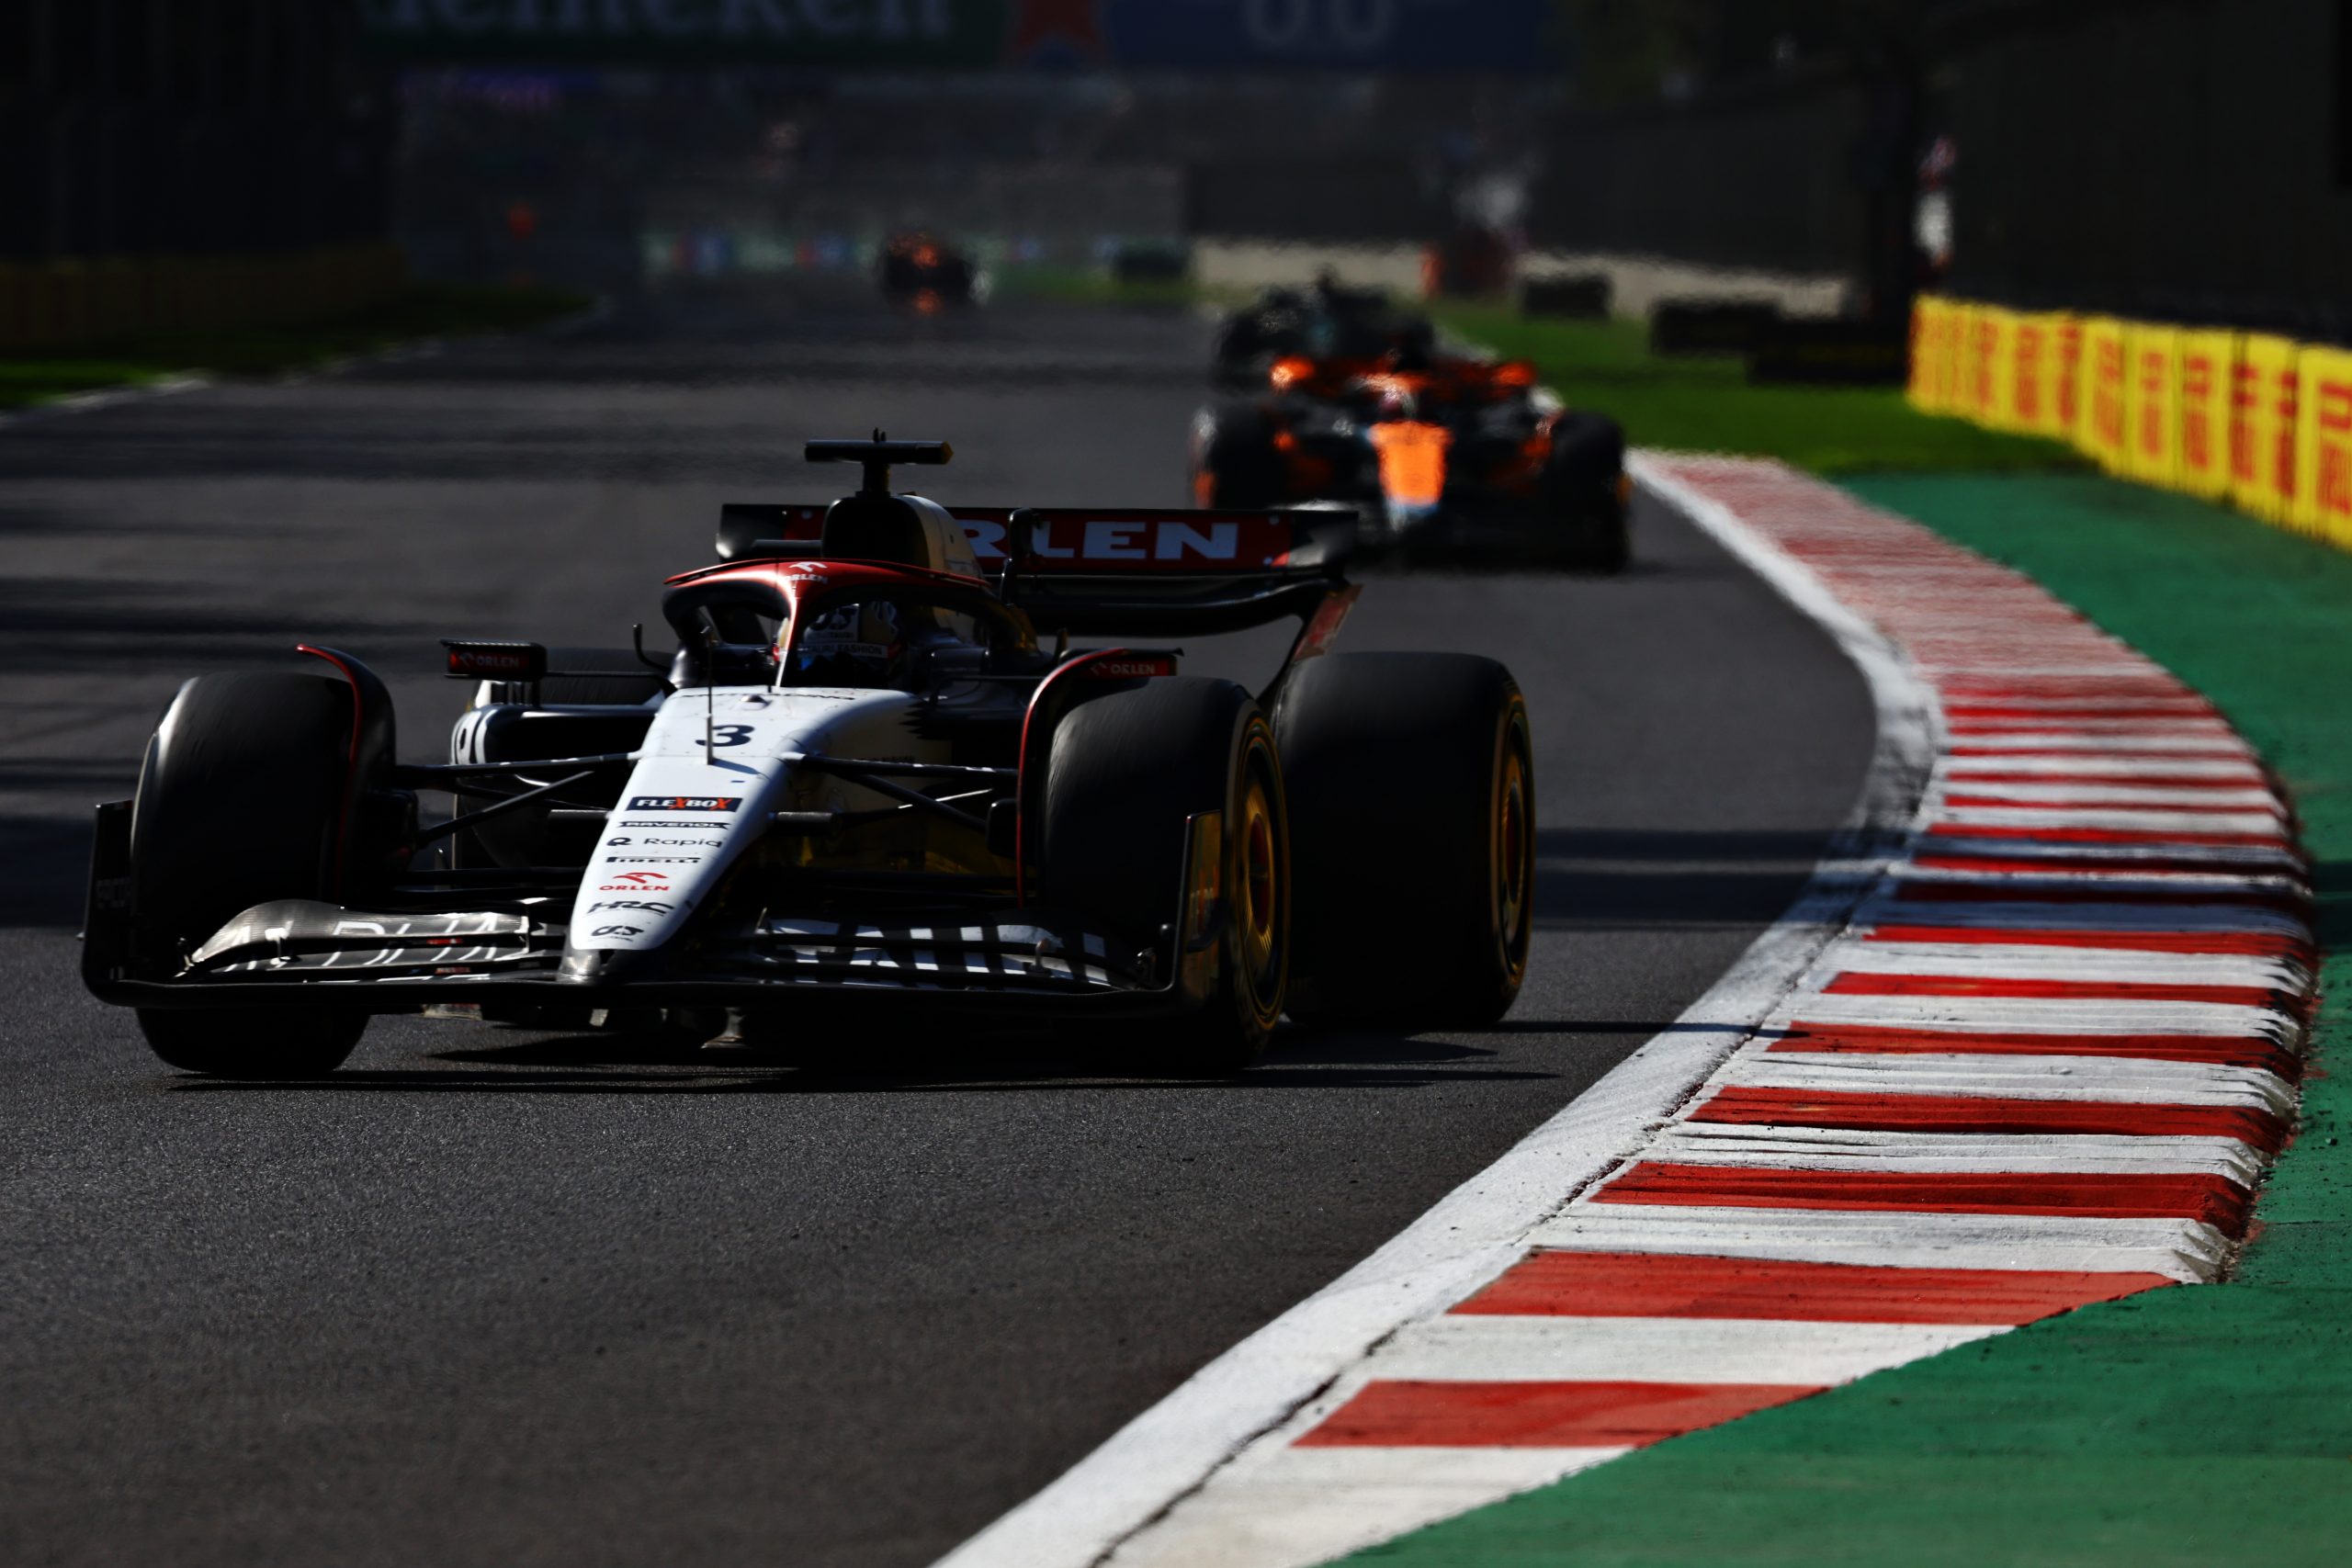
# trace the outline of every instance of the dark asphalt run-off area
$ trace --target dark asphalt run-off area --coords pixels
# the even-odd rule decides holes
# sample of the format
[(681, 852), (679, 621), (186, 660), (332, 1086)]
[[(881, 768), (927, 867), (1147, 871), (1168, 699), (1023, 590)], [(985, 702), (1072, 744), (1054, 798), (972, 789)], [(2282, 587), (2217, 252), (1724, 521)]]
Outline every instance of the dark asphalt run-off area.
[[(1284, 1034), (1235, 1083), (1179, 1082), (1125, 1071), (1118, 1038), (1023, 1041), (836, 1028), (800, 1068), (722, 1051), (685, 1065), (634, 1059), (624, 1043), (412, 1018), (379, 1019), (344, 1073), (299, 1085), (198, 1080), (162, 1067), (126, 1013), (90, 1000), (75, 970), (89, 806), (129, 795), (145, 739), (179, 681), (212, 670), (284, 667), (298, 637), (356, 652), (393, 686), (404, 757), (438, 761), (466, 688), (437, 677), (442, 636), (626, 646), (633, 621), (657, 627), (661, 579), (707, 561), (721, 502), (827, 499), (854, 477), (800, 462), (803, 437), (888, 433), (954, 442), (954, 466), (900, 479), (943, 499), (1039, 505), (1182, 505), (1186, 421), (1204, 399), (1208, 328), (1191, 314), (1013, 304), (933, 322), (866, 305), (746, 293), (657, 296), (573, 332), (485, 343), (283, 384), (233, 384), (0, 427), (0, 1562), (922, 1564), (1017, 1504), (1224, 1349), (1361, 1259), (1679, 1015), (1784, 908), (1858, 791), (1872, 739), (1866, 690), (1824, 636), (1683, 521), (1645, 504), (1626, 575), (1373, 572), (1340, 648), (1470, 649), (1504, 660), (1530, 701), (1540, 795), (1539, 931), (1528, 986), (1508, 1021), (1476, 1035)], [(1187, 670), (1265, 682), (1280, 636), (1193, 644)], [(1412, 855), (1413, 761), (1396, 759), (1395, 840), (1366, 852)]]

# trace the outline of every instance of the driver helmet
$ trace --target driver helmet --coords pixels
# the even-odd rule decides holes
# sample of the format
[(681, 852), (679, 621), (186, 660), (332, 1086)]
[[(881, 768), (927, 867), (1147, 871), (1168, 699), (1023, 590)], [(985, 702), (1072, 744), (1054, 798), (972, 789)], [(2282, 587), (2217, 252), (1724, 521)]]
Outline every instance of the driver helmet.
[(800, 632), (793, 655), (792, 681), (798, 684), (882, 689), (898, 683), (906, 667), (908, 646), (899, 606), (886, 598), (842, 603), (817, 614)]
[(1418, 418), (1418, 400), (1410, 389), (1392, 381), (1382, 385), (1375, 404), (1374, 418), (1380, 422), (1410, 421)]

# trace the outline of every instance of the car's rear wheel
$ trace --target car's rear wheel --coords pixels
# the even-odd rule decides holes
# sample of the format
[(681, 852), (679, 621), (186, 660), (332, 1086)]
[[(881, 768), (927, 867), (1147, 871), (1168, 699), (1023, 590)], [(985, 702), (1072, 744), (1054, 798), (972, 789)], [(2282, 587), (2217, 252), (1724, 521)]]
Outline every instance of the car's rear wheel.
[(1620, 425), (1599, 414), (1565, 412), (1556, 419), (1543, 482), (1544, 502), (1558, 562), (1571, 569), (1613, 574), (1623, 570), (1631, 561), (1630, 519), (1623, 491), (1624, 438)]
[(1498, 1020), (1510, 1007), (1523, 981), (1532, 937), (1535, 822), (1532, 744), (1525, 705), (1508, 670), (1494, 660), (1464, 654), (1363, 653), (1314, 658), (1290, 670), (1273, 704), (1273, 723), (1295, 818), (1293, 850), (1296, 891), (1295, 969), (1288, 1010), (1295, 1020), (1404, 1027), (1476, 1027)]
[[(130, 857), (134, 954), (142, 971), (175, 972), (193, 950), (242, 911), (270, 900), (333, 897), (346, 775), (352, 734), (351, 695), (341, 682), (303, 674), (267, 672), (201, 677), (182, 687), (148, 749), (133, 805)], [(365, 1013), (332, 1008), (139, 1009), (141, 1028), (158, 1056), (181, 1070), (236, 1077), (309, 1076), (330, 1071), (348, 1056), (366, 1027)]]
[[(1055, 732), (1040, 804), (1039, 892), (1043, 900), (1142, 940), (1165, 931), (1177, 919), (1185, 899), (1187, 825), (1193, 818), (1216, 813), (1222, 911), (1208, 935), (1211, 975), (1201, 1007), (1183, 1018), (1142, 1032), (1146, 1054), (1157, 1064), (1189, 1073), (1221, 1075), (1239, 1071), (1261, 1052), (1284, 1009), (1292, 924), (1289, 824), (1281, 767), (1269, 721), (1245, 690), (1228, 682), (1167, 677), (1086, 701), (1065, 716)], [(1202, 957), (1178, 953), (1179, 964)]]

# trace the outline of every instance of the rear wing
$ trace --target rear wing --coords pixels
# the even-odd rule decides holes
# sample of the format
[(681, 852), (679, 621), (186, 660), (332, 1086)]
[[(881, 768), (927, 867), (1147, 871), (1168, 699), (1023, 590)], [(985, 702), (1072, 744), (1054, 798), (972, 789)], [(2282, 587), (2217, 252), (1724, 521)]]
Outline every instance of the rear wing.
[[(1015, 508), (949, 505), (944, 508), (962, 525), (980, 569), (1040, 626), (1086, 634), (1206, 634), (1263, 624), (1291, 614), (1310, 619), (1343, 583), (1342, 570), (1355, 540), (1355, 515), (1351, 511), (1317, 509), (1250, 511), (1158, 508), (1019, 508), (1028, 526), (1030, 549), (1010, 581), (1006, 581)], [(822, 504), (735, 503), (722, 507), (717, 551), (723, 559), (810, 556), (817, 547), (826, 510)]]

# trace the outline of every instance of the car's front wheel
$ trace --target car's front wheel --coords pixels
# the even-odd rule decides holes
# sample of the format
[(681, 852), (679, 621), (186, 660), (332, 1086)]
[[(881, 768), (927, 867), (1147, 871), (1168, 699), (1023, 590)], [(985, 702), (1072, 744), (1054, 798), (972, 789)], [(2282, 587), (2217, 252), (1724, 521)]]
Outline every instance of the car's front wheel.
[[(259, 672), (200, 677), (181, 688), (147, 750), (132, 809), (130, 856), (133, 947), (141, 969), (169, 973), (234, 916), (264, 902), (332, 897), (342, 857), (355, 853), (340, 838), (353, 727), (350, 690), (341, 682), (305, 674)], [(330, 1008), (291, 1007), (251, 1009), (141, 1009), (137, 1017), (156, 1055), (181, 1070), (230, 1077), (301, 1077), (331, 1071), (350, 1055), (367, 1023), (365, 1014)]]
[(1045, 900), (1138, 936), (1164, 930), (1192, 894), (1186, 852), (1190, 822), (1216, 834), (1216, 912), (1197, 953), (1175, 953), (1173, 961), (1207, 971), (1197, 1010), (1162, 1028), (1140, 1032), (1146, 1055), (1180, 1071), (1215, 1076), (1238, 1072), (1261, 1051), (1285, 1007), (1292, 922), (1290, 830), (1282, 770), (1269, 720), (1244, 689), (1227, 681), (1170, 676), (1085, 701), (1064, 716), (1053, 737), (1041, 807), (1040, 892)]
[(226, 1009), (138, 1009), (137, 1017), (142, 1033), (154, 1055), (171, 1067), (204, 1076), (241, 1078), (289, 1079), (321, 1077), (341, 1066), (359, 1043), (368, 1021), (366, 1013), (329, 1008), (284, 1007)]

